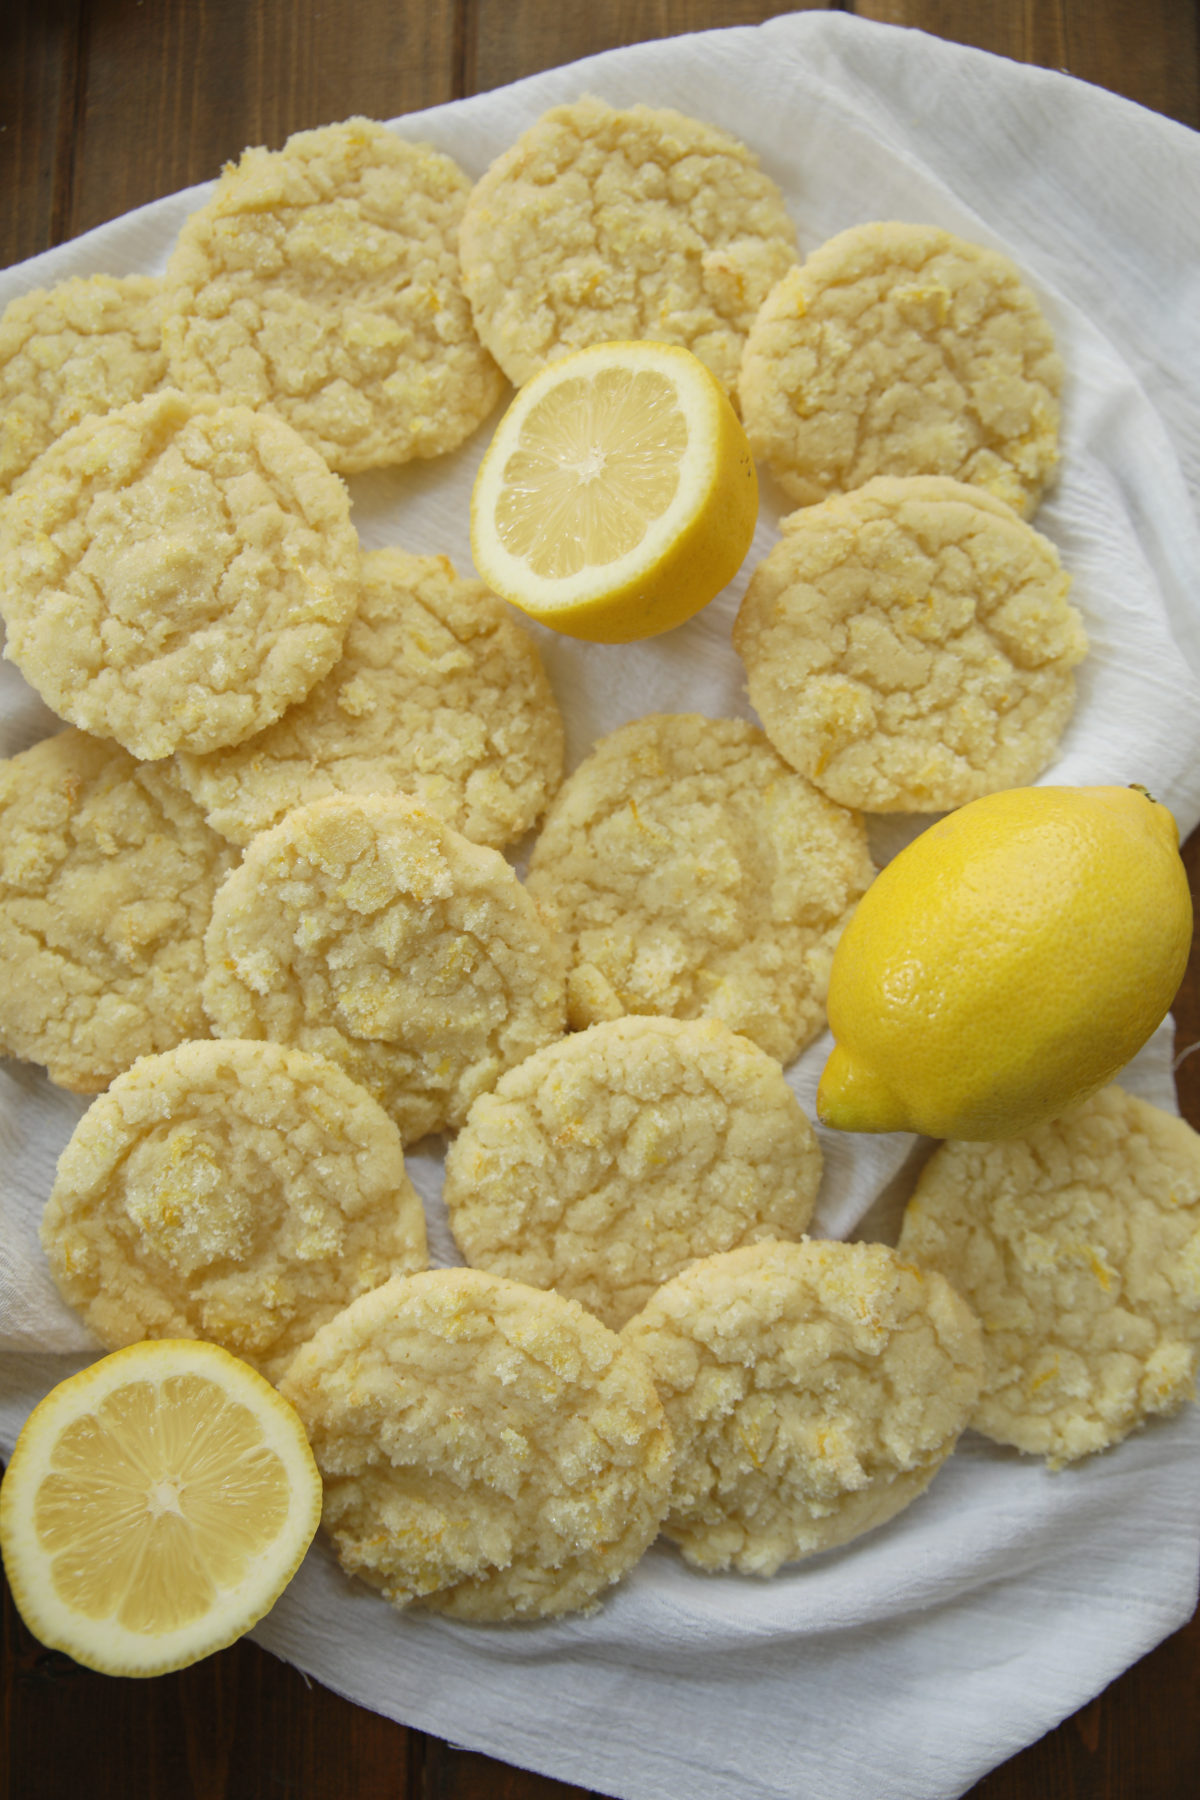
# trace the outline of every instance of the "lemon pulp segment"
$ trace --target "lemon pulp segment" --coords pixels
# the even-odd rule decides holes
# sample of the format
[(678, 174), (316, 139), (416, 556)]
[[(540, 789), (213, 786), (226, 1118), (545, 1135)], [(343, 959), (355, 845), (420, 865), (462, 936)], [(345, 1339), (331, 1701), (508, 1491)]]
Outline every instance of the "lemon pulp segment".
[(253, 1415), (199, 1375), (182, 1375), (157, 1384), (142, 1382), (121, 1388), (62, 1432), (36, 1497), (35, 1528), (50, 1557), (53, 1582), (64, 1600), (92, 1618), (114, 1616), (134, 1631), (164, 1631), (203, 1614), (220, 1590), (240, 1583), (263, 1541), (273, 1537), (288, 1509), (287, 1476), (280, 1458), (264, 1445)]
[(269, 1609), (303, 1557), (320, 1517), (320, 1482), (299, 1418), (261, 1376), (212, 1344), (162, 1340), (119, 1351), (62, 1383), (35, 1410), (20, 1437), (0, 1494), (0, 1538), (18, 1610), (41, 1640), (104, 1672), (135, 1675), (182, 1667), (239, 1636)]
[(589, 383), (577, 378), (554, 386), (528, 413), (519, 444), (504, 464), (502, 493), (496, 509), (497, 530), (504, 545), (539, 575), (557, 579), (618, 560), (643, 542), (651, 525), (666, 513), (679, 488), (679, 463), (688, 445), (687, 425), (672, 384), (657, 372), (609, 369)]

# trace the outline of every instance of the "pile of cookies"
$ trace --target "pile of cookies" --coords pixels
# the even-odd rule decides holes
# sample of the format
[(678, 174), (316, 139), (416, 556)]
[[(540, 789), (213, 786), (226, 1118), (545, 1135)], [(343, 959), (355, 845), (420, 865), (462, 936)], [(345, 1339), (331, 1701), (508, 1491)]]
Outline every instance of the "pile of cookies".
[[(393, 1600), (484, 1621), (586, 1609), (665, 1532), (694, 1568), (765, 1574), (887, 1521), (926, 1487), (968, 1424), (1059, 1463), (1101, 1447), (1188, 1397), (1200, 1346), (1200, 1138), (1115, 1088), (1026, 1144), (943, 1147), (921, 1175), (898, 1247), (809, 1239), (822, 1152), (782, 1070), (818, 1033), (836, 938), (873, 876), (863, 812), (934, 811), (1039, 774), (1068, 724), (1085, 640), (1055, 548), (1027, 522), (1056, 462), (1061, 367), (1039, 306), (1008, 260), (925, 225), (857, 226), (800, 261), (783, 196), (743, 144), (677, 113), (585, 99), (542, 118), (473, 185), (449, 158), (359, 119), (246, 153), (184, 227), (162, 282), (91, 277), (16, 301), (0, 321), (0, 597), (8, 654), (68, 728), (0, 767), (0, 1046), (93, 1100), (61, 1158), (41, 1233), (55, 1281), (106, 1346), (146, 1336), (213, 1337), (274, 1379), (303, 1415), (326, 1482), (325, 1522), (342, 1564)], [(751, 578), (733, 635), (761, 723), (654, 713), (604, 738), (564, 782), (562, 721), (534, 643), (504, 605), (441, 558), (360, 549), (342, 476), (452, 451), (488, 416), (504, 388), (580, 344), (635, 336), (685, 343), (736, 399), (757, 455), (798, 508)], [(429, 1270), (425, 1220), (403, 1154), (427, 1134), (446, 1134), (445, 1203), (466, 1268)], [(539, 823), (523, 881), (505, 856)]]

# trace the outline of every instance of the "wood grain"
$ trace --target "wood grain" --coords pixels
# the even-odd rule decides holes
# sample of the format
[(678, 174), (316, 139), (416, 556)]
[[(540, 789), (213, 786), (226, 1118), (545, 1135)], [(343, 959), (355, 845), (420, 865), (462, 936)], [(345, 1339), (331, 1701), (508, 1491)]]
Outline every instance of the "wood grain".
[[(751, 0), (588, 0), (579, 6), (535, 0), (45, 0), (0, 0), (0, 266), (19, 260), (155, 197), (209, 177), (248, 143), (280, 144), (290, 132), (358, 112), (384, 118), (425, 107), (615, 46), (689, 31), (753, 23), (800, 8)], [(32, 1800), (266, 1800), (565, 1800), (584, 1791), (466, 1752), (352, 1706), (245, 1642), (192, 1669), (151, 1682), (107, 1681), (42, 1648), (24, 1628), (5, 1592), (0, 1680), (0, 1796)], [(1189, 124), (1200, 127), (1197, 8), (1190, 0), (861, 0), (845, 9), (1077, 75)], [(1200, 1793), (1200, 1620), (1194, 1619), (1072, 1719), (978, 1784), (971, 1800), (1191, 1800)], [(1176, 1007), (1180, 1050), (1200, 1042), (1200, 955), (1194, 955)], [(1184, 1115), (1200, 1127), (1200, 1052), (1178, 1067)], [(1186, 848), (1194, 893), (1200, 894), (1200, 834)]]
[(861, 0), (848, 10), (878, 21), (912, 26), (1017, 60), (1066, 71), (1193, 126), (1200, 122), (1200, 76), (1197, 69), (1197, 18), (1194, 0), (1040, 0)]
[(470, 0), (465, 68), (466, 92), (487, 91), (534, 72), (625, 45), (689, 32), (760, 23), (779, 14), (813, 10), (839, 10), (836, 6), (764, 4), (759, 0), (605, 0), (604, 4), (552, 7), (543, 0)]

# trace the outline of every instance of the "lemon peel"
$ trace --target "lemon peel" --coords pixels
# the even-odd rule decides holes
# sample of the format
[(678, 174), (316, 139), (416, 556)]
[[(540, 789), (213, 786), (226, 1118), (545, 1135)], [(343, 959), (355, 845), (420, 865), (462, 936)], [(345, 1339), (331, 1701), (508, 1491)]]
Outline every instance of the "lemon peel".
[(101, 1673), (145, 1677), (184, 1667), (236, 1640), (270, 1609), (300, 1564), (321, 1519), (321, 1479), (298, 1413), (263, 1377), (216, 1344), (182, 1339), (147, 1341), (116, 1351), (58, 1384), (34, 1409), (19, 1437), (0, 1490), (0, 1546), (15, 1602), (27, 1626), (44, 1644)]
[(888, 864), (864, 895), (834, 954), (827, 1013), (835, 1041), (818, 1086), (817, 1111), (823, 1124), (854, 1131), (910, 1130), (941, 1138), (992, 1139), (1019, 1135), (1090, 1097), (1122, 1070), (1164, 1017), (1182, 978), (1191, 941), (1192, 907), (1173, 816), (1141, 787), (1017, 788), (975, 800), (933, 825)]
[(559, 359), (526, 383), (504, 415), (480, 465), (471, 501), (471, 542), (476, 568), (491, 589), (540, 622), (570, 636), (613, 644), (657, 635), (678, 625), (704, 607), (737, 574), (752, 541), (758, 504), (757, 474), (745, 433), (724, 391), (701, 361), (682, 347), (641, 341), (593, 345)]

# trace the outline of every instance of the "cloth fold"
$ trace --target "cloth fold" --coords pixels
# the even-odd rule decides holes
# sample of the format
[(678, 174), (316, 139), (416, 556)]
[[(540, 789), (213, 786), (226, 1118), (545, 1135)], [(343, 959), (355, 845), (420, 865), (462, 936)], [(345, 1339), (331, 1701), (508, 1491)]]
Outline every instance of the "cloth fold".
[[(949, 1800), (1056, 1723), (1192, 1614), (1200, 1549), (1200, 1411), (1193, 1408), (1060, 1475), (969, 1434), (923, 1498), (881, 1531), (766, 1581), (692, 1574), (669, 1547), (657, 1545), (595, 1615), (533, 1626), (473, 1628), (419, 1614), (401, 1615), (343, 1575), (320, 1542), (256, 1636), (265, 1646), (357, 1702), (456, 1742), (626, 1800)], [(1035, 522), (1058, 543), (1091, 639), (1076, 714), (1046, 781), (1142, 781), (1172, 808), (1185, 835), (1200, 821), (1200, 531), (1200, 277), (1190, 251), (1200, 233), (1200, 140), (1180, 126), (1069, 78), (839, 13), (808, 12), (740, 28), (634, 46), (393, 123), (405, 137), (431, 141), (476, 175), (549, 105), (584, 94), (676, 107), (736, 133), (786, 191), (805, 252), (846, 225), (875, 218), (929, 220), (1009, 252), (1042, 296), (1068, 364), (1062, 478)], [(49, 1283), (35, 1234), (56, 1158), (86, 1102), (52, 1089), (37, 1070), (0, 1067), (0, 1137), (8, 1173), (0, 1204), (0, 1446), (7, 1451), (32, 1404), (95, 1349)], [(756, 540), (740, 579), (696, 620), (660, 641), (612, 648), (538, 635), (567, 722), (570, 765), (616, 724), (656, 709), (751, 717), (728, 632), (749, 571), (777, 538), (781, 510), (767, 482)], [(355, 522), (367, 548), (391, 542), (470, 566), (466, 502), (491, 421), (455, 456), (351, 481)], [(159, 271), (204, 185), (150, 206), (0, 275), (0, 302), (73, 273)], [(814, 1230), (882, 1235), (923, 1148), (911, 1138), (854, 1139), (823, 1133), (828, 1165)], [(11, 754), (55, 725), (8, 665), (0, 673), (0, 754)], [(1174, 1107), (1170, 1028), (1165, 1026), (1121, 1079), (1156, 1104)], [(423, 1145), (409, 1163), (428, 1210), (435, 1261), (456, 1260), (440, 1201), (441, 1156)], [(820, 1040), (789, 1072), (809, 1115), (828, 1040)], [(881, 861), (924, 821), (873, 821), (872, 840)]]

